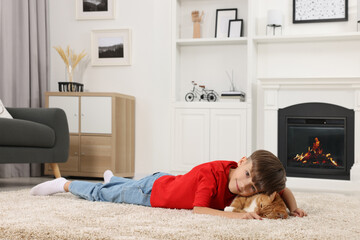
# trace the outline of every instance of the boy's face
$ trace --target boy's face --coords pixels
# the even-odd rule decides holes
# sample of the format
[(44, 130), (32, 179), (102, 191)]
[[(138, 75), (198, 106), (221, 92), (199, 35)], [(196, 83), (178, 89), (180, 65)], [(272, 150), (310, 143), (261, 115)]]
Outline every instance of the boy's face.
[(234, 194), (236, 194), (245, 197), (250, 196), (255, 194), (260, 191), (255, 187), (255, 185), (252, 181), (251, 170), (252, 166), (252, 162), (251, 161), (247, 161), (246, 157), (243, 157), (238, 163), (238, 167), (235, 169), (230, 169), (229, 178), (229, 182), (228, 186), (230, 191)]

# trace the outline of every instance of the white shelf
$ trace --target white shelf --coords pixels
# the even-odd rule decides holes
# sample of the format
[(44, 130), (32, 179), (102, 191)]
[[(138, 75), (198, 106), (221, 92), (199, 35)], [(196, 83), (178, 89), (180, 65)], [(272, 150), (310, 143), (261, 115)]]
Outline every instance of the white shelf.
[(327, 41), (343, 41), (360, 40), (360, 33), (358, 32), (347, 32), (347, 33), (325, 34), (298, 35), (278, 36), (258, 36), (253, 38), (254, 43), (281, 43), (302, 42), (306, 42)]
[(315, 77), (308, 76), (310, 77), (259, 77), (258, 79), (263, 87), (264, 88), (274, 88), (276, 85), (278, 88), (297, 89), (347, 89), (350, 87), (354, 88), (355, 87), (360, 88), (360, 76), (356, 76), (330, 77), (326, 76), (322, 77), (317, 76)]
[(219, 108), (224, 109), (228, 108), (235, 109), (233, 108), (246, 109), (248, 104), (249, 103), (245, 102), (221, 102), (221, 100), (217, 102), (207, 102), (203, 101), (203, 102), (198, 101), (194, 102), (174, 102), (173, 105), (176, 108), (183, 108), (187, 109), (192, 108), (192, 109), (197, 108), (205, 108), (214, 109)]
[(308, 83), (312, 84), (311, 83), (315, 81), (319, 82), (319, 81), (328, 83), (337, 82), (341, 82), (349, 84), (353, 84), (360, 83), (360, 76), (307, 76), (305, 77), (258, 77), (259, 80), (265, 82), (275, 82), (273, 81), (282, 82), (290, 82), (288, 83), (295, 82), (304, 82), (304, 84)]
[(179, 46), (192, 46), (211, 45), (236, 45), (247, 44), (247, 39), (246, 37), (242, 37), (240, 38), (209, 38), (189, 39), (178, 39), (175, 43)]

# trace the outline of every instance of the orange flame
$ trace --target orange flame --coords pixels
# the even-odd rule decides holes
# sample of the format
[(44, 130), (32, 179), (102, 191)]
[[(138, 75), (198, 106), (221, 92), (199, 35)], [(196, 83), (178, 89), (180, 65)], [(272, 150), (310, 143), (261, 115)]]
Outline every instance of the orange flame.
[(294, 158), (294, 160), (304, 163), (310, 162), (315, 165), (316, 165), (320, 164), (320, 160), (323, 164), (326, 163), (328, 161), (330, 161), (332, 165), (337, 166), (338, 166), (338, 163), (332, 158), (330, 153), (324, 154), (323, 155), (323, 150), (320, 146), (320, 142), (318, 138), (316, 137), (312, 148), (308, 147), (308, 152), (304, 153), (306, 154), (301, 153), (300, 156), (298, 153)]

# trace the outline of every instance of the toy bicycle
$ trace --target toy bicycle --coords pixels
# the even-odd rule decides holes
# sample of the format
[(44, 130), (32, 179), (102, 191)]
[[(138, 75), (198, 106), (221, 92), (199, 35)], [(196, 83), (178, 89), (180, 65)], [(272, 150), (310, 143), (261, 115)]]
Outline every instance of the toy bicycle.
[[(199, 85), (199, 88), (196, 87), (197, 85), (198, 84), (193, 81), (191, 82), (193, 86), (193, 87), (192, 91), (191, 91), (185, 95), (185, 99), (187, 102), (191, 102), (195, 100), (195, 99), (199, 99), (199, 101), (203, 100), (207, 100), (209, 102), (216, 102), (218, 95), (214, 90), (210, 90), (205, 88), (205, 85)], [(201, 90), (199, 89), (200, 87), (201, 89)]]

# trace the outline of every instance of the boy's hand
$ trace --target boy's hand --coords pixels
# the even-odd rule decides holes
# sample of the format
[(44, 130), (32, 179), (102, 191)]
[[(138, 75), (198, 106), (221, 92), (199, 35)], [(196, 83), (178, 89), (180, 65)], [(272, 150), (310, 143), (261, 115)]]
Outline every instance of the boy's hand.
[(254, 212), (248, 212), (246, 213), (238, 213), (239, 215), (243, 215), (239, 218), (242, 219), (255, 219), (262, 220), (262, 219), (259, 215)]
[(236, 212), (223, 212), (224, 214), (223, 216), (228, 218), (237, 219), (253, 219), (262, 220), (262, 219), (259, 215), (254, 212), (240, 212), (242, 213)]
[(303, 209), (297, 208), (290, 213), (291, 216), (302, 217), (307, 216), (307, 214)]
[(194, 207), (193, 210), (194, 213), (199, 214), (206, 214), (215, 216), (219, 216), (236, 219), (255, 219), (262, 220), (262, 218), (257, 214), (253, 212), (244, 212), (240, 213), (236, 212), (226, 212), (215, 209), (213, 209), (205, 207)]
[[(290, 211), (290, 215), (293, 216), (302, 217), (307, 216), (307, 213), (302, 209), (297, 207), (297, 204), (294, 196), (290, 189), (286, 188), (285, 187), (282, 197), (287, 207)], [(292, 209), (294, 210), (291, 210)]]

